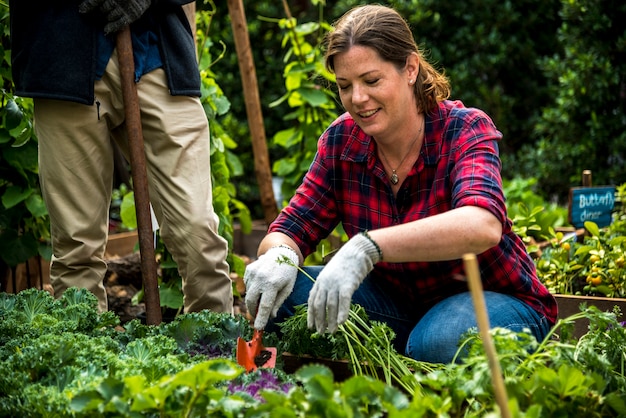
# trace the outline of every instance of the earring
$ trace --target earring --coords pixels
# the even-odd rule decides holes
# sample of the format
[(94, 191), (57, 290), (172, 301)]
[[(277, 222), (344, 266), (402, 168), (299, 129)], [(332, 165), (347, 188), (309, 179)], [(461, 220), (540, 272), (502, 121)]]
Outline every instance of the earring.
[(412, 78), (410, 81), (409, 79), (409, 84), (412, 85), (414, 84), (414, 80)]

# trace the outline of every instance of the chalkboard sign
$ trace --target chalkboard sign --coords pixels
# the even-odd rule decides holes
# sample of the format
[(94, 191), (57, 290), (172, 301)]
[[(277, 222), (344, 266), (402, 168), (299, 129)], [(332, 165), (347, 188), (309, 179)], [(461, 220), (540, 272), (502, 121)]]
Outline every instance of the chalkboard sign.
[(604, 186), (602, 187), (580, 187), (570, 189), (569, 210), (569, 221), (575, 228), (583, 228), (584, 222), (589, 221), (596, 223), (600, 227), (605, 227), (610, 225), (612, 221), (611, 213), (613, 209), (615, 201), (615, 187)]

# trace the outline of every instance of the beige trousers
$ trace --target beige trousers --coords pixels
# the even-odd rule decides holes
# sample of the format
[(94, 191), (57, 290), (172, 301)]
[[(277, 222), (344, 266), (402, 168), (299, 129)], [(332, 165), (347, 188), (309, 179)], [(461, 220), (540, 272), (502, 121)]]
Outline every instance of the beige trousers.
[[(95, 83), (96, 104), (89, 106), (61, 100), (36, 99), (34, 103), (35, 127), (39, 142), (39, 164), (42, 192), (50, 215), (52, 240), (51, 281), (57, 298), (70, 286), (87, 288), (97, 296), (101, 312), (108, 308), (103, 281), (107, 268), (104, 256), (107, 237), (113, 177), (113, 139), (128, 157), (128, 146), (117, 58), (115, 51), (103, 78)], [(226, 259), (228, 250), (227, 243), (218, 233), (218, 218), (213, 209), (210, 164), (210, 137), (207, 119), (199, 99), (195, 97), (170, 95), (164, 71), (159, 69), (143, 76), (137, 85), (145, 147), (150, 199), (159, 225), (162, 239), (177, 263), (183, 280), (184, 310), (190, 312), (205, 309), (233, 313), (232, 284)]]

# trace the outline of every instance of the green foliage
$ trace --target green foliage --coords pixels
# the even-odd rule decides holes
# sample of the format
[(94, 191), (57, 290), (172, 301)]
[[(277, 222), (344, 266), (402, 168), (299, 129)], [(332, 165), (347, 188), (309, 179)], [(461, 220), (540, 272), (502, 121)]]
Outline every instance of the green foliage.
[(588, 234), (583, 237), (583, 243), (565, 239), (562, 233), (555, 234), (552, 246), (545, 249), (535, 261), (539, 278), (552, 293), (563, 294), (614, 297), (622, 298), (626, 297), (626, 230), (620, 228), (624, 224), (616, 224), (600, 230), (594, 222), (585, 222), (585, 228)]
[[(158, 265), (157, 278), (160, 304), (163, 316), (175, 316), (182, 313), (184, 304), (182, 288), (182, 278), (178, 271), (178, 265), (174, 260), (172, 255), (165, 246), (160, 236), (160, 231), (155, 231), (155, 241), (156, 245), (154, 250)], [(128, 216), (135, 218), (135, 210), (133, 197), (133, 193), (131, 192), (124, 197), (124, 203), (128, 205), (122, 212), (123, 225), (130, 225), (126, 221)], [(138, 304), (144, 300), (144, 289), (142, 288), (134, 295), (132, 300), (134, 304)], [(136, 228), (136, 224), (130, 223), (131, 228)]]
[[(548, 336), (539, 343), (528, 334), (518, 333), (496, 328), (491, 333), (504, 377), (511, 412), (513, 416), (530, 416), (553, 417), (585, 416), (596, 417), (621, 416), (626, 413), (626, 399), (624, 395), (626, 355), (619, 347), (626, 342), (626, 329), (619, 325), (616, 313), (600, 312), (594, 307), (583, 307), (580, 313), (559, 321)], [(468, 348), (468, 355), (462, 364), (449, 365), (424, 376), (417, 375), (423, 389), (413, 400), (413, 405), (419, 405), (421, 411), (454, 416), (483, 416), (494, 411), (494, 397), (491, 385), (491, 371), (486, 360), (482, 343), (477, 334), (469, 334), (465, 342)], [(555, 337), (567, 325), (580, 318), (589, 318), (591, 322), (589, 333), (579, 340), (568, 338), (564, 332), (559, 339)]]
[(349, 357), (349, 351), (345, 340), (342, 336), (334, 334), (319, 334), (307, 326), (307, 309), (306, 305), (296, 306), (295, 313), (279, 325), (283, 336), (280, 342), (280, 351), (287, 352), (296, 356), (306, 354), (315, 357), (335, 360), (340, 359), (345, 359)]
[[(98, 314), (96, 297), (84, 289), (69, 288), (57, 301), (44, 291), (29, 289), (16, 294), (0, 293), (0, 416), (71, 416), (72, 409), (93, 411), (105, 406), (102, 401), (111, 401), (106, 411), (130, 413), (131, 409), (120, 402), (124, 381), (130, 385), (123, 392), (132, 395), (140, 386), (151, 387), (192, 366), (218, 356), (232, 359), (237, 336), (249, 337), (253, 332), (245, 317), (206, 311), (181, 316), (172, 323), (159, 326), (143, 326), (136, 319), (125, 325), (122, 333), (118, 330), (119, 318), (111, 312)], [(230, 363), (230, 377), (239, 374), (242, 369)], [(97, 398), (96, 409), (89, 409), (90, 402)], [(177, 378), (184, 381), (187, 377), (183, 374)]]
[(231, 316), (206, 310), (195, 313), (189, 313), (180, 316), (170, 323), (162, 325), (162, 333), (167, 336), (173, 338), (181, 349), (193, 355), (199, 354), (214, 357), (232, 358), (235, 352), (238, 336), (248, 340), (252, 337), (252, 331), (249, 323), (242, 315)]
[[(280, 107), (284, 102), (291, 111), (284, 113), (283, 120), (290, 121), (289, 127), (276, 133), (273, 138), (274, 144), (284, 149), (285, 156), (275, 161), (273, 165), (273, 172), (283, 179), (281, 194), (288, 198), (292, 196), (302, 180), (316, 152), (318, 138), (337, 116), (337, 106), (336, 95), (329, 88), (329, 84), (334, 82), (334, 76), (325, 69), (320, 45), (324, 36), (330, 28), (323, 20), (299, 24), (295, 18), (287, 18), (276, 22), (283, 33), (282, 45), (286, 50), (284, 60), (285, 66), (283, 74), (286, 92), (281, 98), (271, 103), (270, 107)], [(320, 3), (320, 18), (323, 5)], [(287, 202), (279, 202), (283, 205)]]
[(21, 338), (27, 339), (41, 336), (48, 333), (78, 332), (89, 333), (101, 327), (116, 326), (119, 322), (119, 318), (112, 312), (107, 312), (101, 315), (97, 314), (98, 302), (94, 295), (85, 289), (69, 288), (60, 299), (56, 300), (47, 292), (32, 288), (20, 292), (18, 296), (4, 293), (0, 293), (0, 346)]
[(51, 251), (47, 242), (50, 236), (48, 214), (41, 195), (38, 180), (37, 142), (32, 124), (33, 108), (32, 100), (15, 96), (10, 62), (9, 15), (7, 5), (0, 3), (0, 85), (2, 92), (0, 107), (0, 196), (0, 261), (12, 268), (36, 255), (41, 255), (46, 259), (50, 259)]
[(333, 334), (320, 334), (308, 328), (307, 323), (307, 308), (304, 304), (297, 307), (294, 315), (288, 318), (280, 325), (282, 337), (280, 341), (280, 350), (296, 356), (306, 355), (314, 357), (335, 360), (348, 359), (350, 368), (355, 375), (378, 378), (390, 385), (396, 385), (404, 389), (407, 393), (414, 395), (418, 387), (417, 381), (411, 377), (415, 371), (431, 371), (438, 367), (425, 363), (416, 361), (397, 352), (392, 344), (395, 337), (393, 330), (383, 323), (369, 320), (363, 308), (352, 304), (348, 321), (340, 326), (337, 332)]
[[(555, 196), (563, 203), (570, 187), (579, 184), (582, 169), (593, 169), (597, 184), (614, 184), (623, 182), (623, 140), (625, 117), (623, 90), (624, 58), (623, 5), (617, 6), (609, 1), (482, 1), (391, 0), (383, 3), (396, 7), (410, 24), (419, 44), (425, 47), (431, 61), (444, 68), (452, 83), (453, 98), (462, 99), (467, 105), (481, 108), (489, 114), (505, 136), (500, 143), (504, 177), (513, 178), (530, 173), (538, 180), (537, 193), (551, 200)], [(293, 74), (286, 69), (296, 58), (281, 63), (285, 46), (284, 36), (276, 36), (275, 21), (285, 14), (278, 2), (247, 2), (245, 6), (259, 83), (263, 87), (261, 99), (268, 137), (303, 130), (294, 120), (283, 120), (285, 106), (269, 107), (284, 94), (282, 87)], [(324, 4), (306, 1), (291, 3), (292, 13), (299, 26), (324, 23), (322, 12), (330, 23), (350, 8), (363, 3), (355, 0), (342, 0)], [(243, 123), (230, 125), (239, 130), (245, 121), (235, 53), (217, 65), (221, 85), (237, 103), (232, 109), (233, 117)], [(311, 161), (289, 161), (290, 154), (273, 141), (269, 154), (275, 166), (281, 160), (287, 172)], [(218, 0), (217, 9), (225, 18), (219, 22), (220, 33), (230, 51), (234, 51), (224, 0)], [(241, 186), (254, 214), (259, 212), (254, 206), (255, 185)], [(250, 146), (242, 133), (239, 142), (242, 160), (250, 161)], [(252, 178), (252, 164), (244, 164), (245, 168)], [(258, 16), (270, 16), (276, 19), (262, 19)], [(282, 193), (287, 200), (290, 193)]]
[(536, 190), (537, 179), (531, 178), (526, 179), (517, 177), (511, 180), (503, 180), (503, 189), (507, 202), (507, 212), (509, 217), (513, 222), (513, 231), (523, 239), (529, 253), (538, 250), (534, 242), (545, 241), (554, 235), (554, 228), (567, 226), (568, 209), (557, 204), (547, 202)]
[[(519, 1), (476, 0), (472, 1), (444, 0), (393, 0), (387, 2), (396, 8), (408, 21), (413, 29), (417, 42), (428, 50), (431, 61), (442, 66), (451, 81), (452, 98), (461, 99), (466, 105), (483, 109), (490, 115), (505, 137), (500, 146), (504, 158), (511, 158), (523, 143), (527, 143), (532, 136), (532, 124), (539, 114), (541, 106), (549, 99), (546, 80), (537, 61), (547, 54), (552, 54), (558, 47), (555, 35), (559, 22), (557, 17), (558, 1), (527, 0)], [(513, 164), (504, 163), (504, 169), (516, 174)]]
[(557, 34), (560, 47), (541, 60), (541, 65), (549, 78), (552, 100), (543, 106), (541, 116), (535, 126), (535, 136), (539, 141), (523, 148), (526, 160), (538, 177), (544, 193), (564, 196), (570, 186), (580, 184), (580, 175), (585, 168), (593, 171), (595, 185), (621, 184), (626, 176), (624, 161), (626, 157), (626, 97), (623, 93), (626, 83), (626, 29), (622, 23), (626, 17), (626, 4), (622, 2), (583, 0), (563, 0), (559, 14), (562, 22)]
[[(59, 417), (115, 416), (120, 417), (159, 416), (163, 417), (202, 416), (241, 417), (271, 416), (294, 417), (407, 417), (456, 416), (473, 417), (496, 416), (498, 410), (492, 388), (490, 367), (478, 334), (470, 331), (462, 344), (466, 354), (462, 362), (405, 369), (402, 382), (386, 383), (383, 379), (397, 366), (388, 364), (381, 375), (352, 377), (340, 383), (334, 380), (331, 370), (319, 365), (304, 366), (289, 377), (278, 369), (243, 375), (244, 370), (226, 353), (216, 358), (189, 350), (210, 336), (223, 343), (236, 338), (233, 330), (240, 329), (248, 339), (253, 330), (243, 317), (207, 312), (181, 315), (174, 323), (148, 326), (132, 321), (120, 331), (106, 317), (98, 319), (96, 299), (85, 290), (69, 290), (57, 302), (45, 292), (33, 289), (14, 295), (1, 294), (0, 301), (1, 336), (12, 335), (0, 341), (0, 416)], [(626, 355), (623, 350), (626, 340), (626, 329), (617, 322), (618, 312), (600, 312), (597, 308), (581, 306), (581, 312), (558, 322), (546, 339), (538, 343), (528, 334), (495, 329), (491, 333), (503, 374), (513, 416), (582, 416), (597, 417), (624, 416), (626, 412)], [(396, 359), (397, 354), (385, 351), (386, 344), (377, 340), (386, 332), (372, 331), (357, 316), (352, 318), (373, 344), (363, 343), (367, 351)], [(57, 324), (74, 306), (80, 306), (89, 323), (71, 328), (42, 327), (41, 323)], [(582, 318), (590, 320), (589, 332), (578, 341), (567, 335), (567, 325)], [(375, 360), (356, 350), (355, 354), (367, 363)], [(411, 380), (411, 390), (398, 384)]]
[[(219, 40), (225, 51), (224, 56), (212, 66), (216, 78), (232, 105), (230, 111), (221, 121), (224, 130), (237, 142), (237, 157), (240, 159), (244, 175), (231, 178), (231, 182), (237, 190), (239, 198), (250, 208), (253, 219), (262, 219), (263, 215), (259, 199), (259, 191), (256, 177), (254, 159), (247, 117), (245, 100), (243, 92), (238, 59), (236, 51), (227, 0), (214, 0), (215, 13), (211, 26), (211, 37)], [(284, 126), (281, 115), (270, 110), (269, 103), (281, 96), (280, 87), (283, 83), (282, 74), (282, 63), (280, 57), (280, 37), (276, 36), (276, 24), (259, 19), (259, 16), (282, 16), (282, 6), (280, 2), (247, 2), (242, 2), (248, 22), (248, 31), (256, 69), (257, 83), (260, 90), (261, 108), (267, 137), (271, 138), (273, 134)], [(196, 4), (197, 10), (212, 9), (212, 4), (203, 0), (197, 0)], [(268, 144), (271, 155), (275, 153)]]
[(616, 187), (615, 199), (615, 203), (614, 210), (612, 214), (613, 217), (612, 222), (612, 228), (621, 230), (626, 232), (626, 181), (624, 183)]
[[(199, 66), (202, 83), (202, 95), (201, 100), (209, 121), (211, 130), (211, 162), (213, 190), (213, 203), (215, 211), (220, 219), (220, 228), (219, 232), (228, 242), (232, 249), (233, 229), (233, 220), (238, 218), (244, 230), (251, 225), (250, 213), (247, 207), (237, 199), (237, 192), (231, 181), (231, 177), (243, 175), (242, 163), (233, 151), (238, 145), (228, 134), (221, 125), (220, 118), (226, 116), (230, 111), (230, 103), (218, 83), (212, 68), (216, 60), (222, 59), (224, 55), (223, 45), (210, 35), (210, 30), (216, 10), (214, 4), (212, 10), (202, 10), (197, 12), (196, 17)], [(213, 56), (217, 45), (218, 57)]]

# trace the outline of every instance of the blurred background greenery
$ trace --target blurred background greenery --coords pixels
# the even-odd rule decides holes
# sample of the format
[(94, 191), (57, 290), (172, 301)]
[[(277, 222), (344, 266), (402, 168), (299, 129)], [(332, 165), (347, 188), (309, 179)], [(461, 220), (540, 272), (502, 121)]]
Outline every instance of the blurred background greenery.
[[(581, 172), (586, 169), (592, 170), (594, 185), (615, 185), (626, 181), (626, 23), (626, 3), (618, 1), (586, 0), (521, 0), (511, 1), (489, 0), (436, 0), (373, 1), (341, 0), (326, 3), (307, 0), (287, 1), (291, 15), (301, 24), (309, 22), (332, 22), (354, 5), (377, 2), (393, 6), (405, 17), (413, 29), (416, 40), (429, 54), (429, 59), (446, 72), (452, 83), (452, 98), (461, 100), (467, 105), (485, 110), (504, 134), (504, 140), (500, 143), (504, 178), (518, 177), (535, 178), (533, 190), (551, 202), (566, 204), (569, 187), (581, 185)], [(244, 2), (261, 94), (264, 118), (271, 158), (275, 162), (291, 153), (271, 140), (276, 133), (293, 125), (295, 121), (282, 118), (290, 110), (285, 102), (276, 108), (269, 105), (285, 94), (283, 33), (273, 20), (287, 17), (283, 3), (276, 1)], [(233, 132), (238, 144), (237, 154), (248, 171), (253, 167), (236, 54), (228, 53), (213, 68), (219, 82), (232, 104)], [(212, 33), (224, 42), (228, 51), (234, 50), (226, 0), (216, 0), (217, 13), (213, 22)], [(248, 203), (256, 217), (261, 217), (255, 206), (258, 192), (251, 172), (233, 181), (238, 185), (239, 197)], [(198, 1), (197, 8), (207, 7), (203, 1)], [(308, 38), (315, 44), (315, 33)]]

